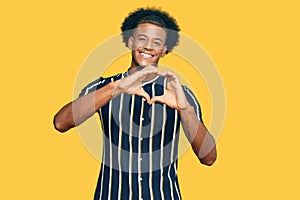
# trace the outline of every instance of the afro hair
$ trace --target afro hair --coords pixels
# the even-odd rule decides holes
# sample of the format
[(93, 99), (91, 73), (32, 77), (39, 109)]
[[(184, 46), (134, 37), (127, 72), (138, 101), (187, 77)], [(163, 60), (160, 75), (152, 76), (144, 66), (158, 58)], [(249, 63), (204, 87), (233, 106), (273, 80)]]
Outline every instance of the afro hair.
[(140, 8), (130, 13), (129, 14), (124, 20), (121, 27), (123, 41), (127, 47), (128, 45), (128, 41), (129, 37), (133, 35), (133, 31), (139, 24), (146, 23), (151, 23), (158, 26), (163, 28), (166, 29), (167, 35), (166, 43), (165, 44), (167, 47), (167, 51), (166, 53), (170, 52), (178, 43), (179, 39), (179, 34), (177, 33), (181, 30), (180, 29), (175, 19), (166, 12), (156, 8)]

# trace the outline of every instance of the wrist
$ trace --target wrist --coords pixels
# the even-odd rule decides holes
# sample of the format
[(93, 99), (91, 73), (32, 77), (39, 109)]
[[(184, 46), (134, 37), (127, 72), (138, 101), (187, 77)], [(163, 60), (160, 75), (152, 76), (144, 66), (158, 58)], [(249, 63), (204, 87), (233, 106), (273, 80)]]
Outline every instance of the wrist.
[(116, 81), (109, 83), (111, 89), (110, 98), (113, 99), (113, 98), (118, 96), (119, 94), (120, 96), (120, 92), (118, 92), (117, 87), (118, 83), (119, 85), (120, 80), (116, 80)]
[(179, 99), (178, 103), (177, 103), (180, 111), (181, 110), (185, 110), (191, 107), (192, 107), (189, 102), (188, 102), (186, 98), (183, 99), (182, 97), (181, 99)]
[(179, 111), (182, 113), (183, 112), (189, 112), (194, 110), (193, 106), (190, 105), (190, 104), (186, 104), (188, 105), (182, 106), (179, 107)]

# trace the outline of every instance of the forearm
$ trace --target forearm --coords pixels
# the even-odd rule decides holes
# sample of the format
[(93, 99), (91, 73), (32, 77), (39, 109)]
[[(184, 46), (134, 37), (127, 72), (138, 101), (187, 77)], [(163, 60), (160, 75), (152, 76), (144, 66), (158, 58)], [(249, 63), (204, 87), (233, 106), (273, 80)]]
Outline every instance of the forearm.
[(212, 165), (216, 159), (216, 147), (214, 139), (205, 126), (201, 121), (199, 121), (194, 111), (193, 107), (189, 105), (188, 107), (180, 111), (181, 118), (184, 131), (188, 139), (192, 146), (194, 152), (197, 156), (201, 163), (205, 164), (206, 165)]
[(69, 103), (62, 108), (57, 113), (54, 118), (54, 125), (57, 130), (61, 132), (64, 132), (74, 127), (79, 125), (93, 115), (97, 110), (103, 106), (109, 101), (111, 100), (111, 95), (118, 81), (110, 83), (103, 87), (93, 92), (79, 98), (74, 101)]

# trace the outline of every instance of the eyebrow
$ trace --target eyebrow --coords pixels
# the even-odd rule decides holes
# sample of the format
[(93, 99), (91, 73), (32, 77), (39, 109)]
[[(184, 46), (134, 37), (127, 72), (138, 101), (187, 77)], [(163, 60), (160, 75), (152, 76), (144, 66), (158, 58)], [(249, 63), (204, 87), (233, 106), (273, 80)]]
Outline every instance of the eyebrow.
[[(146, 37), (147, 39), (148, 37), (148, 36), (144, 34), (138, 34), (137, 37), (142, 36)], [(164, 41), (160, 38), (154, 38), (154, 40), (158, 40), (162, 42)]]

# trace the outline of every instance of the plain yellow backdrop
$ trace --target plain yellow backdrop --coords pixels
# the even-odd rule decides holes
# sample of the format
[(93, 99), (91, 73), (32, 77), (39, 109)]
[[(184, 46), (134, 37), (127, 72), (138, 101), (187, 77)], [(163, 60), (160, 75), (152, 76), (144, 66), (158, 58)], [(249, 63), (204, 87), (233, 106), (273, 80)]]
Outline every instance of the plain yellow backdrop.
[[(218, 159), (213, 167), (201, 166), (190, 149), (179, 159), (179, 177), (182, 195), (184, 200), (214, 199), (299, 199), (300, 172), (299, 151), (299, 69), (300, 65), (299, 58), (300, 35), (299, 26), (300, 15), (298, 1), (233, 1), (150, 0), (100, 1), (31, 1), (21, 1), (1, 2), (0, 10), (1, 28), (0, 34), (1, 64), (1, 141), (0, 199), (92, 199), (99, 171), (99, 162), (89, 154), (81, 142), (76, 130), (71, 130), (65, 134), (61, 134), (54, 130), (51, 119), (61, 106), (72, 100), (75, 79), (82, 63), (89, 53), (104, 40), (120, 32), (119, 28), (123, 19), (130, 11), (142, 6), (156, 6), (168, 11), (178, 20), (183, 33), (191, 37), (205, 48), (216, 64), (223, 79), (227, 97), (226, 118), (222, 133), (217, 142)], [(205, 121), (209, 121), (212, 109), (208, 98), (200, 96)]]

